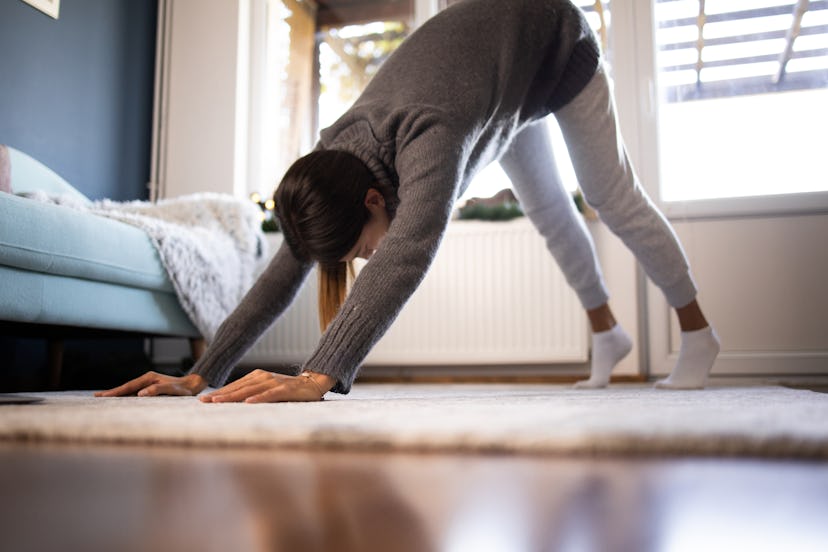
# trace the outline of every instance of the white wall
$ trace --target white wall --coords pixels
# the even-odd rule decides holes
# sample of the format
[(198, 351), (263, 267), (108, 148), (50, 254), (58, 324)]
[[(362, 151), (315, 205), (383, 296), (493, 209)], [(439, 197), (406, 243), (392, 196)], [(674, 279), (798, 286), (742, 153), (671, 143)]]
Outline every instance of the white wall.
[(158, 188), (156, 197), (172, 197), (198, 192), (244, 193), (246, 151), (248, 43), (247, 38), (248, 0), (161, 0), (160, 13), (166, 11), (167, 43), (162, 51), (162, 75), (158, 101), (161, 105), (158, 143), (156, 147), (158, 158), (156, 179)]
[[(721, 338), (723, 347), (713, 373), (720, 375), (795, 375), (828, 373), (828, 324), (824, 321), (828, 308), (828, 294), (824, 291), (828, 278), (828, 248), (824, 245), (828, 232), (828, 215), (810, 215), (704, 220), (674, 221), (674, 226), (685, 247), (700, 289), (699, 299)], [(650, 286), (650, 317), (653, 328), (653, 373), (664, 374), (670, 370), (676, 359), (679, 346), (679, 329), (657, 290)]]

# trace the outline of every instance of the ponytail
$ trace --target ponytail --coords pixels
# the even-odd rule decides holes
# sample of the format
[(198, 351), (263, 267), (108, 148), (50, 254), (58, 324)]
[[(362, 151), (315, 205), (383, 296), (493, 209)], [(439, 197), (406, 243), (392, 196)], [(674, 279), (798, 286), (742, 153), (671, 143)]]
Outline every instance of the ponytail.
[(331, 265), (318, 264), (318, 311), (320, 330), (324, 333), (344, 302), (347, 295), (348, 285), (355, 277), (353, 262), (343, 262)]

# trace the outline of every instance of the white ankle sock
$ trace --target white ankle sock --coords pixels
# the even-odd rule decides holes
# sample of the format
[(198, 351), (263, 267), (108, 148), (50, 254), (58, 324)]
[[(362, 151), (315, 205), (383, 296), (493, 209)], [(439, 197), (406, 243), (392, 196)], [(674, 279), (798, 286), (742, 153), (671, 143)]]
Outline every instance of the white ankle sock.
[(607, 386), (613, 368), (632, 350), (632, 340), (619, 323), (609, 330), (592, 334), (592, 357), (590, 378), (576, 383), (574, 388), (583, 389), (601, 388)]
[(709, 326), (700, 330), (681, 333), (681, 347), (676, 365), (669, 377), (656, 383), (654, 387), (670, 389), (700, 389), (705, 386), (707, 378), (720, 349), (720, 341), (714, 329)]

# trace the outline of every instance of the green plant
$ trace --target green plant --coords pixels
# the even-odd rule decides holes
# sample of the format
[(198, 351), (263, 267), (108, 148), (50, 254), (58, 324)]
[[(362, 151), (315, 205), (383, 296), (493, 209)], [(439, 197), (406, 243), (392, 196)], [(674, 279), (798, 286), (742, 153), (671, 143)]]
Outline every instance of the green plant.
[(525, 216), (519, 204), (515, 202), (507, 202), (502, 204), (492, 205), (487, 205), (480, 203), (476, 203), (462, 207), (459, 211), (459, 219), (464, 220), (508, 221), (520, 217)]

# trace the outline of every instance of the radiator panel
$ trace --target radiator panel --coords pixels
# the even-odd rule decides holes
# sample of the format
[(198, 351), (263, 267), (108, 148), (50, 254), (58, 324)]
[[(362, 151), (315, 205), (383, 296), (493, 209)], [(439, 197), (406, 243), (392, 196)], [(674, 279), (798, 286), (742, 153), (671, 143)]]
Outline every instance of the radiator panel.
[[(544, 364), (585, 362), (588, 354), (587, 327), (584, 311), (536, 231), (525, 218), (514, 221), (493, 223), (465, 221), (452, 221), (430, 271), (392, 326), (366, 359), (366, 365)], [(319, 338), (316, 310), (316, 276), (314, 272), (294, 303), (245, 358), (245, 363), (268, 364), (301, 363), (311, 354)], [(273, 251), (279, 245), (271, 242)]]

